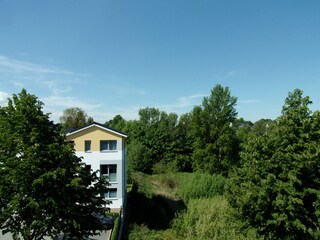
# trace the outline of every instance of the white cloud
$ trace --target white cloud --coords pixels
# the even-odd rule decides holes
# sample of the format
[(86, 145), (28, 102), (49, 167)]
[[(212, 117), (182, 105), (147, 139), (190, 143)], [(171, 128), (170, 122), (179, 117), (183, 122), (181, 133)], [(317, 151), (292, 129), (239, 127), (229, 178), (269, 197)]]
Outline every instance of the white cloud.
[(56, 122), (60, 121), (59, 120), (59, 117), (62, 116), (64, 110), (68, 108), (74, 107), (78, 107), (82, 109), (87, 113), (92, 112), (99, 112), (98, 110), (102, 108), (101, 104), (90, 103), (83, 101), (80, 100), (74, 97), (54, 96), (48, 96), (50, 97), (45, 97), (41, 99), (40, 99), (44, 104), (44, 108), (45, 112), (50, 112), (51, 114), (51, 119)]
[(39, 64), (35, 64), (31, 62), (18, 60), (1, 55), (0, 56), (0, 69), (1, 77), (6, 80), (11, 82), (12, 85), (21, 88), (26, 88), (26, 86), (41, 87), (55, 95), (64, 92), (71, 91), (74, 84), (80, 82), (79, 79), (80, 75), (75, 74), (71, 71), (66, 70), (52, 66), (47, 66)]
[[(32, 62), (19, 60), (2, 55), (0, 55), (0, 86), (13, 92), (22, 90), (20, 88), (25, 88), (33, 94), (36, 94), (39, 99), (44, 103), (44, 112), (51, 112), (50, 118), (55, 122), (59, 122), (59, 118), (65, 109), (73, 107), (81, 107), (88, 115), (93, 117), (96, 121), (103, 122), (112, 118), (119, 113), (126, 119), (136, 119), (140, 107), (130, 106), (121, 108), (114, 106), (106, 106), (104, 101), (100, 101), (102, 97), (97, 92), (92, 99), (89, 94), (85, 94), (85, 98), (78, 94), (88, 91), (85, 88), (92, 77), (93, 76), (76, 73), (53, 66), (48, 66), (41, 64), (36, 64)], [(147, 95), (145, 91), (135, 86), (130, 86), (130, 84), (123, 84), (121, 80), (109, 79), (108, 84), (99, 85), (99, 89), (106, 87), (113, 96), (123, 98), (129, 95), (136, 95), (140, 96)], [(2, 97), (4, 99), (10, 96), (0, 92), (0, 105)], [(101, 94), (106, 93), (102, 89)], [(91, 82), (91, 87), (94, 82)]]
[(0, 67), (10, 69), (15, 72), (29, 72), (35, 74), (56, 74), (73, 75), (73, 73), (72, 72), (63, 70), (53, 67), (44, 66), (24, 61), (21, 61), (6, 57), (7, 56), (0, 55)]
[(177, 99), (177, 101), (171, 104), (164, 105), (158, 106), (156, 107), (167, 112), (174, 112), (180, 114), (190, 110), (196, 105), (197, 105), (201, 104), (202, 100), (208, 94), (193, 94), (195, 95), (181, 97)]
[(0, 91), (0, 105), (6, 104), (7, 102), (7, 100), (10, 96), (8, 93)]

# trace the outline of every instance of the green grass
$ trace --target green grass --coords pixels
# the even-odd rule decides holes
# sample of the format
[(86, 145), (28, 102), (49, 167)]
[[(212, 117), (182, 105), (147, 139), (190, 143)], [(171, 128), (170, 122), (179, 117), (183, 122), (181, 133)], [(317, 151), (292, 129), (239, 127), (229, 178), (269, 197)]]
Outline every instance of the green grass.
[(120, 223), (120, 218), (119, 214), (115, 214), (114, 216), (113, 214), (114, 220), (114, 226), (112, 231), (111, 240), (115, 240), (117, 235), (118, 230), (120, 226), (119, 227)]
[(128, 203), (130, 214), (128, 239), (139, 239), (169, 240), (174, 239), (178, 240), (205, 239), (232, 239), (239, 240), (246, 239), (253, 240), (258, 238), (254, 229), (248, 228), (235, 217), (236, 212), (231, 207), (223, 195), (224, 189), (227, 179), (220, 175), (212, 175), (196, 173), (173, 173), (153, 175), (148, 175), (140, 173), (131, 173), (132, 189), (129, 194)]

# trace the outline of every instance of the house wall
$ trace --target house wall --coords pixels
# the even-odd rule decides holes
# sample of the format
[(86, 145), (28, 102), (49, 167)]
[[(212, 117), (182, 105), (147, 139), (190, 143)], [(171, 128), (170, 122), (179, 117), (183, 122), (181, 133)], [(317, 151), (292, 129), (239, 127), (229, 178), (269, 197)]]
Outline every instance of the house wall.
[(75, 151), (79, 152), (83, 152), (85, 148), (85, 140), (91, 140), (91, 151), (100, 151), (100, 140), (122, 140), (122, 137), (113, 133), (103, 130), (99, 127), (93, 126), (93, 127), (77, 132), (71, 135), (67, 136), (67, 141), (74, 141), (75, 145)]
[[(67, 141), (73, 141), (76, 153), (77, 156), (82, 158), (86, 165), (90, 165), (92, 170), (95, 171), (100, 170), (100, 165), (105, 164), (115, 164), (117, 167), (117, 182), (110, 182), (109, 188), (117, 188), (117, 198), (108, 198), (112, 201), (111, 205), (106, 206), (111, 208), (111, 210), (120, 210), (123, 206), (123, 202), (125, 198), (126, 190), (126, 168), (125, 164), (126, 154), (126, 149), (125, 138), (116, 134), (112, 132), (110, 132), (95, 126), (90, 127), (74, 133), (67, 136)], [(117, 150), (108, 151), (100, 152), (100, 140), (117, 140)], [(85, 152), (85, 146), (84, 142), (89, 139), (91, 142), (91, 152)]]

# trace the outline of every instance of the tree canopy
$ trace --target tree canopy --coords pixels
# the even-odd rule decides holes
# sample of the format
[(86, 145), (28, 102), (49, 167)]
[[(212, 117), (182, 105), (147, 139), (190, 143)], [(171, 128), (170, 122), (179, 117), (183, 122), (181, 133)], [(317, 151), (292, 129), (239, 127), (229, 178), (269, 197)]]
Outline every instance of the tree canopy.
[(74, 129), (82, 127), (93, 122), (93, 118), (88, 116), (83, 109), (82, 109), (78, 107), (71, 107), (73, 108), (68, 108), (64, 110), (63, 114), (60, 118), (60, 121), (62, 125), (65, 129)]
[(194, 140), (194, 145), (193, 158), (194, 168), (211, 173), (221, 173), (225, 174), (228, 172), (229, 168), (236, 164), (238, 159), (238, 144), (235, 129), (233, 126), (236, 120), (237, 113), (235, 107), (238, 98), (232, 96), (228, 87), (223, 87), (218, 83), (211, 91), (210, 96), (204, 98), (201, 106), (196, 106), (192, 112), (192, 122), (191, 129)]
[(93, 229), (86, 228), (87, 221), (91, 219), (93, 213), (103, 213), (107, 203), (99, 194), (106, 191), (107, 184), (104, 180), (97, 177), (96, 173), (89, 172), (79, 158), (75, 156), (73, 146), (65, 141), (65, 137), (60, 134), (59, 126), (49, 120), (49, 115), (43, 113), (42, 108), (43, 104), (34, 95), (28, 94), (24, 88), (18, 95), (14, 95), (8, 102), (8, 106), (0, 108), (0, 215), (0, 225), (3, 232), (11, 232), (14, 239), (41, 239), (45, 236), (53, 236), (61, 232), (68, 233), (72, 236), (79, 237), (89, 234)]
[(242, 162), (242, 167), (237, 170), (232, 177), (232, 184), (230, 190), (230, 201), (239, 211), (243, 219), (255, 227), (265, 236), (271, 239), (319, 239), (320, 235), (319, 229), (320, 225), (319, 211), (320, 195), (320, 124), (320, 113), (311, 111), (309, 107), (311, 103), (309, 97), (303, 97), (301, 90), (296, 89), (286, 97), (281, 116), (275, 122), (272, 128), (262, 135), (251, 135), (241, 154)]

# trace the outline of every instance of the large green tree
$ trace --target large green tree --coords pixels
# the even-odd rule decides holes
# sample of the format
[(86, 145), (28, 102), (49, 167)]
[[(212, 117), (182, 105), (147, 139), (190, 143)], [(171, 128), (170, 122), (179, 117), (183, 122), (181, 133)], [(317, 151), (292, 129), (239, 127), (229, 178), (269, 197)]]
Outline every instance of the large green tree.
[(117, 114), (114, 118), (110, 120), (105, 122), (105, 126), (106, 124), (107, 126), (115, 129), (120, 131), (124, 131), (126, 127), (127, 122), (126, 121), (121, 115)]
[(320, 113), (311, 111), (309, 107), (311, 103), (308, 97), (303, 97), (302, 90), (296, 89), (288, 95), (283, 106), (282, 115), (276, 120), (271, 129), (260, 135), (255, 134), (250, 137), (241, 155), (242, 167), (237, 170), (231, 178), (233, 183), (230, 188), (229, 200), (239, 211), (243, 219), (258, 229), (259, 232), (269, 239), (320, 239), (320, 213), (320, 124)]
[(74, 129), (82, 127), (93, 122), (93, 118), (88, 116), (83, 109), (82, 109), (78, 107), (71, 107), (73, 108), (68, 108), (64, 110), (63, 114), (60, 118), (60, 121), (62, 125), (65, 129)]
[[(134, 168), (136, 170), (150, 173), (154, 164), (162, 162), (167, 162), (172, 160), (171, 155), (167, 154), (168, 152), (172, 150), (175, 130), (178, 122), (178, 115), (173, 113), (168, 114), (165, 112), (155, 108), (151, 108), (147, 107), (139, 110), (139, 121), (128, 122), (126, 129), (130, 135), (130, 139), (128, 156), (128, 160)], [(148, 149), (147, 151), (141, 150), (143, 149)]]
[(236, 135), (236, 130), (234, 126), (237, 114), (235, 107), (238, 98), (232, 96), (228, 87), (224, 87), (218, 84), (211, 90), (210, 96), (204, 98), (201, 106), (196, 106), (192, 112), (192, 122), (191, 129), (194, 140), (193, 163), (194, 169), (212, 173), (220, 173), (227, 174), (228, 170), (236, 164), (238, 160), (238, 143)]
[[(76, 157), (72, 145), (66, 142), (64, 136), (60, 134), (59, 126), (49, 120), (49, 116), (42, 111), (43, 104), (34, 95), (28, 94), (24, 88), (19, 94), (8, 100), (8, 105), (0, 108), (0, 227), (4, 232), (11, 232), (14, 239), (41, 239), (45, 236), (53, 236), (61, 232), (68, 233), (76, 237), (88, 235), (91, 231), (87, 224), (92, 222), (92, 213), (102, 213), (106, 205), (105, 201), (99, 194), (107, 190), (105, 180), (98, 178), (96, 173), (90, 172), (86, 169), (80, 158)], [(90, 226), (93, 228), (101, 226)]]

